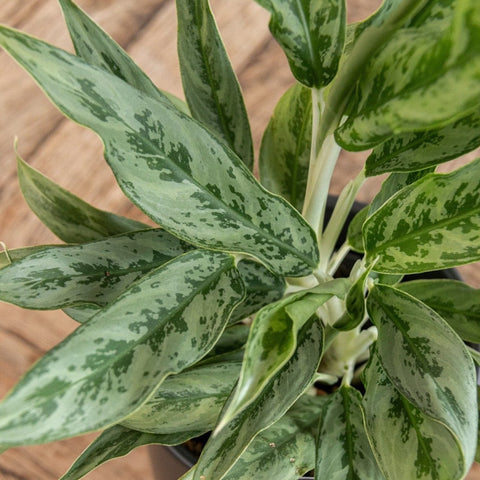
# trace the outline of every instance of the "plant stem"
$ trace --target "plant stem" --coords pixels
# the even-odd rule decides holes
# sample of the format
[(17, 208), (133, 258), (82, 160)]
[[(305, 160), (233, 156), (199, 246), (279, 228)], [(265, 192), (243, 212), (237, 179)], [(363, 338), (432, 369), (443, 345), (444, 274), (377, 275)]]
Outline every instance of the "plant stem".
[(350, 246), (346, 241), (338, 250), (329, 262), (327, 271), (329, 275), (333, 276), (345, 258), (351, 250)]

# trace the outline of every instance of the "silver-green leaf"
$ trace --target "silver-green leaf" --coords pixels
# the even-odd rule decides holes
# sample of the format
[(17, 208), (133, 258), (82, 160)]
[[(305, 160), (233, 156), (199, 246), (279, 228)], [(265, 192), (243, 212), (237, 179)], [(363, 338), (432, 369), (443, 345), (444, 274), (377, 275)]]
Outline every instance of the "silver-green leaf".
[(310, 154), (312, 131), (312, 95), (309, 89), (300, 84), (294, 84), (282, 97), (278, 103), (262, 138), (259, 161), (260, 178), (263, 185), (270, 191), (282, 196), (290, 202), (298, 211), (302, 211), (307, 181), (310, 158)]
[(317, 320), (310, 319), (298, 334), (298, 346), (295, 353), (289, 361), (277, 374), (263, 391), (261, 395), (241, 413), (220, 430), (216, 430), (207, 443), (197, 464), (194, 475), (195, 480), (203, 480), (201, 476), (222, 480), (248, 446), (257, 435), (282, 417), (311, 383), (316, 373), (322, 352), (323, 342), (323, 329)]
[(252, 442), (223, 480), (270, 480), (274, 478), (284, 480), (297, 480), (301, 476), (314, 468), (315, 460), (315, 430), (321, 411), (321, 398), (304, 395), (274, 424), (259, 434)]
[(363, 227), (363, 235), (367, 261), (372, 262), (377, 259), (374, 270), (387, 273), (415, 273), (451, 267), (480, 260), (480, 158), (449, 174), (430, 174), (402, 189), (385, 203), (372, 215), (368, 218)]
[(188, 112), (188, 109), (183, 101), (173, 95), (158, 89), (149, 78), (122, 48), (83, 11), (72, 0), (59, 0), (72, 41), (77, 55), (90, 64), (106, 70), (129, 84), (133, 87), (151, 97), (159, 100), (168, 101), (184, 112)]
[(107, 427), (121, 421), (145, 403), (168, 375), (181, 372), (202, 358), (215, 344), (227, 324), (232, 310), (242, 299), (244, 290), (230, 254), (199, 250), (183, 255), (144, 276), (117, 299), (48, 353), (29, 371), (0, 405), (0, 446), (27, 445), (52, 441)]
[(208, 0), (176, 0), (178, 23), (178, 53), (183, 86), (186, 98), (193, 117), (209, 128), (228, 144), (238, 156), (244, 161), (248, 168), (253, 168), (253, 145), (248, 118), (240, 87), (227, 55), (210, 8)]
[(140, 446), (156, 444), (167, 445), (176, 445), (185, 441), (194, 436), (195, 432), (188, 432), (191, 434), (186, 436), (184, 432), (163, 435), (140, 432), (123, 427), (119, 425), (115, 425), (105, 431), (96, 439), (88, 447), (73, 464), (67, 472), (62, 476), (60, 480), (78, 480), (82, 478), (87, 474), (107, 461), (124, 456)]
[(464, 460), (458, 442), (446, 426), (427, 415), (414, 405), (396, 389), (385, 372), (376, 354), (372, 353), (369, 363), (364, 373), (364, 382), (366, 386), (366, 393), (364, 399), (365, 421), (368, 434), (379, 464), (387, 479), (391, 480), (432, 479), (446, 479), (453, 480), (461, 478), (465, 469)]
[(191, 246), (160, 229), (152, 229), (143, 231), (129, 233), (85, 244), (69, 246), (47, 247), (7, 266), (0, 270), (0, 299), (29, 309), (56, 309), (82, 303), (91, 303), (104, 307), (126, 289), (130, 284), (149, 271), (190, 250)]
[(370, 60), (365, 67), (356, 89), (357, 104), (347, 120), (336, 132), (336, 140), (343, 147), (350, 150), (364, 150), (379, 144), (394, 135), (443, 127), (478, 110), (480, 102), (480, 87), (477, 79), (480, 74), (480, 55), (477, 46), (480, 33), (480, 13), (475, 0), (457, 0), (448, 30), (439, 29), (435, 24), (400, 29), (393, 36)]
[(388, 172), (407, 172), (420, 170), (437, 165), (456, 158), (471, 151), (480, 146), (480, 113), (476, 112), (442, 128), (431, 130), (398, 135), (388, 140), (374, 149), (366, 163), (366, 176), (373, 176)]
[(329, 84), (336, 74), (345, 39), (346, 19), (345, 0), (268, 0), (268, 2), (263, 0), (258, 2), (271, 12), (270, 30), (285, 52), (293, 74), (298, 81), (309, 87), (321, 87)]
[(221, 412), (223, 405), (230, 394), (239, 376), (241, 365), (241, 359), (237, 361), (224, 361), (221, 356), (217, 359), (205, 364), (192, 367), (178, 374), (167, 377), (148, 401), (139, 409), (122, 421), (122, 425), (135, 430), (152, 433), (169, 435), (182, 432), (194, 432), (202, 434), (213, 429)]
[(317, 451), (315, 473), (315, 479), (349, 480), (354, 479), (383, 480), (383, 476), (379, 469), (371, 449), (366, 431), (363, 422), (363, 411), (362, 398), (359, 392), (353, 388), (344, 386), (324, 398), (323, 412), (320, 416), (320, 423), (317, 440)]
[(30, 208), (37, 216), (57, 237), (68, 243), (82, 243), (96, 240), (100, 238), (148, 228), (145, 224), (95, 208), (61, 187), (24, 162), (17, 153), (18, 171), (18, 177), (22, 193)]
[(130, 199), (154, 220), (178, 237), (197, 245), (215, 250), (245, 253), (255, 256), (276, 273), (287, 276), (300, 276), (308, 274), (317, 266), (319, 257), (315, 234), (298, 212), (284, 200), (265, 191), (258, 183), (239, 158), (213, 134), (166, 102), (152, 99), (111, 74), (92, 66), (59, 49), (7, 27), (0, 27), (0, 43), (37, 81), (62, 111), (73, 120), (94, 130), (101, 136), (105, 145), (105, 155), (121, 187)]
[(434, 311), (413, 297), (392, 287), (376, 285), (370, 292), (367, 302), (370, 317), (378, 329), (377, 351), (381, 363), (388, 377), (396, 389), (423, 414), (429, 417), (446, 428), (446, 441), (453, 434), (457, 440), (461, 453), (461, 474), (465, 475), (474, 458), (478, 423), (476, 389), (476, 373), (473, 362), (465, 345), (447, 323)]

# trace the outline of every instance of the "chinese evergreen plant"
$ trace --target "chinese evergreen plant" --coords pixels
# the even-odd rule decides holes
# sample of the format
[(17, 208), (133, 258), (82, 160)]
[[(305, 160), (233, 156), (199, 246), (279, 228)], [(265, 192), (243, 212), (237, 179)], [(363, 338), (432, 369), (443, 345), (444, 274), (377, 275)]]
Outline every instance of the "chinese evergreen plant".
[[(3, 252), (0, 274), (0, 299), (29, 309), (62, 309), (80, 323), (78, 329), (36, 363), (0, 405), (0, 449), (49, 442), (100, 429), (104, 430), (61, 479), (78, 479), (103, 462), (145, 444), (175, 445), (213, 431), (197, 463), (183, 478), (197, 480), (296, 479), (314, 468), (316, 479), (461, 479), (476, 456), (477, 420), (476, 354), (464, 341), (480, 342), (480, 292), (455, 280), (420, 280), (401, 282), (403, 275), (442, 269), (480, 260), (480, 159), (447, 174), (434, 173), (436, 166), (480, 146), (480, 5), (477, 0), (386, 0), (375, 14), (361, 23), (347, 25), (343, 0), (258, 0), (271, 14), (270, 30), (285, 52), (297, 83), (283, 95), (264, 134), (259, 158), (260, 184), (251, 173), (254, 159), (250, 129), (239, 85), (230, 65), (207, 0), (178, 0), (178, 51), (186, 103), (158, 89), (119, 47), (70, 0), (59, 0), (76, 50), (75, 56), (11, 28), (0, 27), (0, 44), (37, 82), (64, 115), (96, 132), (104, 142), (106, 159), (126, 196), (162, 228), (154, 228), (93, 208), (41, 175), (18, 158), (20, 185), (30, 207), (66, 245), (33, 247)], [(373, 148), (361, 173), (344, 188), (328, 222), (324, 222), (328, 188), (340, 149), (358, 151)], [(366, 177), (390, 173), (374, 200), (350, 222), (346, 243), (336, 245), (355, 197)], [(333, 278), (349, 250), (360, 252), (359, 259), (343, 278)], [(328, 394), (312, 396), (313, 384)]]

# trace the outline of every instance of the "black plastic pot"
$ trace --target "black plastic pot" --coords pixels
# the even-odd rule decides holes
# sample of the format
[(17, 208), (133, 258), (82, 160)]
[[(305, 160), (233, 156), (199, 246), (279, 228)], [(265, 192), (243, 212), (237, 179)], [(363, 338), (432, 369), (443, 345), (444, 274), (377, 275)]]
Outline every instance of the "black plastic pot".
[[(198, 457), (183, 445), (172, 447), (150, 446), (150, 454), (155, 475), (155, 480), (176, 480), (190, 469), (197, 461)], [(405, 280), (441, 278), (447, 279), (462, 280), (456, 269), (447, 269), (443, 270), (405, 276)], [(337, 247), (341, 246), (344, 242), (346, 238), (348, 225), (353, 218), (365, 205), (357, 202), (353, 206), (347, 221), (338, 241)], [(362, 256), (352, 251), (343, 263), (350, 269), (356, 261)], [(336, 197), (329, 197), (327, 205), (326, 216), (326, 223), (330, 217), (336, 202)], [(312, 480), (313, 477), (302, 477), (301, 480)]]

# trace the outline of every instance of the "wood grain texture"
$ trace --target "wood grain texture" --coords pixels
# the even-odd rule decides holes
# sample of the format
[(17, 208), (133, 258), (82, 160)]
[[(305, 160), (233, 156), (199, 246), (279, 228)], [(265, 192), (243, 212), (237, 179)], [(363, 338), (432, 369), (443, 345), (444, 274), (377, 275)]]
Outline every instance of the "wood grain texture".
[[(13, 142), (17, 135), (20, 152), (27, 162), (95, 206), (144, 221), (149, 221), (122, 195), (102, 157), (102, 144), (93, 133), (63, 118), (49, 102), (34, 83), (2, 50), (0, 56), (0, 209), (0, 240), (10, 247), (59, 242), (36, 218), (26, 205), (18, 188)], [(257, 152), (263, 131), (278, 99), (294, 81), (282, 52), (268, 32), (268, 14), (251, 0), (213, 0), (212, 7), (244, 93)], [(182, 97), (176, 50), (176, 20), (173, 0), (78, 0), (79, 4), (122, 45), (161, 88)], [(61, 313), (24, 311), (10, 305), (0, 304), (0, 397), (4, 396), (19, 378), (41, 355), (71, 332), (77, 325)], [(53, 480), (58, 478), (93, 438), (94, 434), (43, 446), (13, 449), (0, 456), (0, 480)], [(38, 0), (22, 2), (18, 0), (1, 0), (0, 5), (0, 22), (18, 28), (68, 50), (72, 49), (59, 7), (55, 0)], [(140, 449), (126, 458), (108, 464), (87, 476), (87, 480), (114, 479), (153, 479), (146, 449)], [(365, 155), (343, 154), (334, 180), (333, 193), (339, 193), (343, 185), (361, 168)], [(379, 4), (381, 0), (351, 0), (349, 4), (349, 22), (363, 18)], [(461, 269), (469, 284), (480, 287), (480, 268), (476, 265)], [(361, 193), (361, 200), (371, 199), (379, 185), (378, 180), (367, 184)]]

